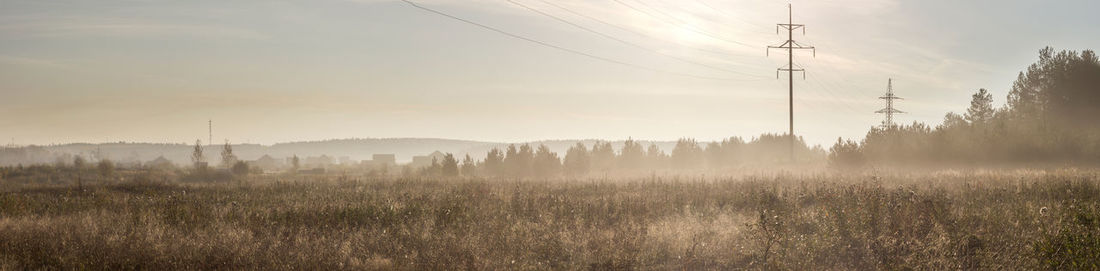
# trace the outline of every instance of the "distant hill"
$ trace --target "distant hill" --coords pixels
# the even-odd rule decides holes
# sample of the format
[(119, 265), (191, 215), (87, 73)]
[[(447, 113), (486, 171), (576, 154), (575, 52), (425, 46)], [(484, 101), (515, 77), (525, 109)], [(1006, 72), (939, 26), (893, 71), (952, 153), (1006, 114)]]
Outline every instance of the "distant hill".
[[(253, 160), (265, 155), (280, 159), (296, 155), (303, 157), (327, 155), (335, 158), (346, 157), (356, 161), (371, 159), (372, 154), (395, 154), (399, 163), (410, 162), (413, 156), (429, 154), (434, 151), (448, 152), (460, 157), (468, 154), (477, 160), (483, 159), (486, 153), (494, 147), (504, 149), (509, 143), (427, 138), (365, 138), (361, 139), (338, 139), (318, 141), (279, 143), (271, 145), (245, 144), (232, 144), (233, 151), (240, 159)], [(182, 144), (142, 143), (128, 143), (120, 142), (93, 144), (83, 143), (43, 146), (31, 146), (0, 149), (0, 166), (23, 164), (27, 165), (32, 164), (53, 163), (59, 160), (71, 162), (74, 155), (80, 155), (92, 159), (105, 158), (120, 162), (147, 162), (162, 156), (178, 164), (189, 164), (194, 146)], [(543, 143), (563, 157), (569, 147), (580, 141), (590, 148), (597, 140), (552, 140), (527, 142), (535, 147)], [(205, 156), (212, 161), (219, 161), (223, 145), (208, 145), (203, 147)], [(640, 141), (645, 147), (652, 143), (669, 153), (676, 142), (662, 141), (658, 142)], [(615, 150), (621, 148), (624, 141), (612, 141)]]

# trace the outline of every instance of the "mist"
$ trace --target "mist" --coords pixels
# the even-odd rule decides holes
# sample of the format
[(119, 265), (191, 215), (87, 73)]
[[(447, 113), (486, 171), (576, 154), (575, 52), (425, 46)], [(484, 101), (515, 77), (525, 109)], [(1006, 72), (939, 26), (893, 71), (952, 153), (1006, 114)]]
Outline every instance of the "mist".
[(5, 1), (0, 9), (0, 261), (0, 270), (77, 269), (240, 270), (1091, 270), (1100, 266), (1100, 59), (1096, 54), (1099, 2), (838, 0), (782, 3), (744, 0), (617, 0), (595, 1), (520, 0), (190, 1), (19, 1)]

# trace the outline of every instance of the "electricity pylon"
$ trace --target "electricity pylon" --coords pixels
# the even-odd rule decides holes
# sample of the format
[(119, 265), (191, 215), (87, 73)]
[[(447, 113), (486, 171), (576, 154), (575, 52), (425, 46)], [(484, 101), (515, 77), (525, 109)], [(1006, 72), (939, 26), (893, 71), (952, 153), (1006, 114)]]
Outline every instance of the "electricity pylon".
[(904, 99), (894, 95), (892, 85), (892, 78), (888, 80), (888, 86), (887, 93), (883, 96), (878, 98), (886, 101), (886, 107), (880, 110), (874, 112), (886, 115), (882, 123), (882, 128), (886, 129), (894, 127), (893, 118), (893, 114), (900, 114), (907, 113), (894, 108), (894, 100)]
[(793, 31), (797, 29), (802, 29), (805, 36), (805, 25), (801, 24), (793, 24), (793, 13), (791, 5), (788, 3), (789, 15), (789, 19), (787, 24), (777, 24), (777, 35), (780, 27), (788, 30), (788, 40), (781, 44), (776, 46), (768, 46), (767, 54), (770, 56), (770, 49), (786, 49), (788, 52), (788, 65), (777, 69), (777, 80), (781, 71), (787, 71), (789, 79), (789, 127), (790, 161), (795, 162), (794, 153), (795, 137), (793, 131), (793, 73), (796, 71), (803, 72), (805, 80), (805, 70), (802, 68), (796, 68), (793, 61), (793, 54), (795, 49), (807, 49), (812, 50), (816, 58), (816, 51), (815, 47), (802, 45), (793, 40)]

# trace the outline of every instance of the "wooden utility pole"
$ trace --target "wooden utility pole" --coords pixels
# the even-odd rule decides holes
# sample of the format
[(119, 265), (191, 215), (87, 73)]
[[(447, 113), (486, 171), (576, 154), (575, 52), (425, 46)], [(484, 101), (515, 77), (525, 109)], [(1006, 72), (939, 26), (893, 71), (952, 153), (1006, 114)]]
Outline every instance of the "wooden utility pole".
[(793, 73), (797, 71), (802, 72), (805, 78), (805, 70), (802, 68), (796, 68), (793, 61), (793, 54), (795, 49), (811, 49), (816, 57), (816, 51), (815, 47), (802, 45), (793, 40), (793, 32), (797, 29), (802, 29), (805, 35), (805, 25), (801, 24), (793, 24), (793, 13), (791, 5), (788, 3), (789, 17), (788, 24), (777, 24), (777, 35), (780, 27), (788, 31), (788, 40), (781, 44), (776, 46), (769, 46), (767, 51), (770, 55), (770, 49), (784, 49), (788, 51), (788, 65), (777, 70), (777, 80), (779, 76), (779, 73), (784, 71), (788, 72), (789, 86), (789, 133), (788, 133), (790, 148), (790, 161), (795, 162), (794, 148), (795, 142), (795, 136), (793, 132)]

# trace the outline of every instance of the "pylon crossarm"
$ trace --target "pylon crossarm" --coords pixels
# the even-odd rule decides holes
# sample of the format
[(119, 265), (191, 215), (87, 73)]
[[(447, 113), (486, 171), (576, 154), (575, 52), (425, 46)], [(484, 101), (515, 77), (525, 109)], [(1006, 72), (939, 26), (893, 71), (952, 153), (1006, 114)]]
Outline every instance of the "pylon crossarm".
[(796, 30), (800, 28), (802, 28), (805, 26), (802, 24), (776, 24), (779, 26), (785, 29), (790, 30)]

